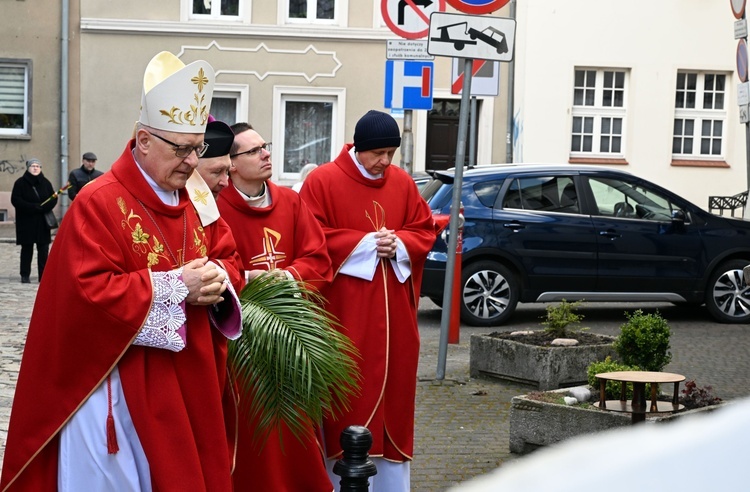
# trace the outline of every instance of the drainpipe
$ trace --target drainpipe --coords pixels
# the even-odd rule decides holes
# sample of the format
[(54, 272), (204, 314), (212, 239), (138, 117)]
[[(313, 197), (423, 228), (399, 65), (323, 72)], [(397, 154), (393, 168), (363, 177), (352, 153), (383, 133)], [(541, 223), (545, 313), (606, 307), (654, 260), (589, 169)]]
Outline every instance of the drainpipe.
[[(515, 54), (508, 65), (508, 86), (507, 109), (507, 116), (506, 151), (506, 163), (513, 163), (514, 131), (514, 76)], [(516, 16), (516, 0), (511, 0), (510, 5), (510, 18), (515, 20)]]
[[(69, 45), (69, 0), (62, 0), (61, 29), (61, 81), (60, 85), (61, 95), (60, 128), (60, 178), (61, 188), (67, 182), (68, 176), (67, 170), (68, 166), (68, 89)], [(67, 194), (60, 196), (61, 208), (61, 217), (66, 213), (68, 206)]]

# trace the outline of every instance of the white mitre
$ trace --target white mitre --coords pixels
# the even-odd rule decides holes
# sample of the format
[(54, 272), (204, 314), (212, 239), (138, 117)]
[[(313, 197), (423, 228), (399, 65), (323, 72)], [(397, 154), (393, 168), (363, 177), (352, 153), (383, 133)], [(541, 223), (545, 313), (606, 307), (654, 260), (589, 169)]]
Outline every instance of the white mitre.
[(145, 71), (143, 82), (141, 108), (139, 122), (152, 128), (179, 133), (204, 133), (208, 120), (215, 79), (214, 70), (208, 62), (201, 60), (186, 65), (172, 53), (163, 51), (152, 58)]
[[(186, 66), (182, 61), (170, 52), (163, 51), (153, 57), (147, 66), (143, 81), (141, 109), (139, 122), (152, 128), (171, 132), (200, 134), (205, 132), (208, 121), (213, 91), (215, 75), (213, 68), (206, 61), (198, 60)], [(187, 192), (201, 220), (203, 226), (207, 226), (219, 218), (219, 211), (210, 189), (197, 171), (193, 171), (186, 185)]]

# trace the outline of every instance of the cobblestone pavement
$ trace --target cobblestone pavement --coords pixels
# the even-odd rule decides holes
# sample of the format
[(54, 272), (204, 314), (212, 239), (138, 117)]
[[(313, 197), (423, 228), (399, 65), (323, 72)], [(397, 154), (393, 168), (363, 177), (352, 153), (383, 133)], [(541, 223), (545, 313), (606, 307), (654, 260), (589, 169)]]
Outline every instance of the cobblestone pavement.
[[(512, 397), (530, 391), (530, 387), (501, 381), (469, 378), (469, 343), (471, 334), (490, 333), (499, 329), (461, 326), (460, 344), (448, 345), (444, 379), (436, 380), (441, 310), (424, 298), (419, 314), (422, 345), (418, 376), (416, 415), (415, 459), (412, 465), (412, 492), (439, 492), (468, 479), (490, 471), (509, 459), (518, 459), (508, 451), (510, 401)], [(665, 370), (684, 374), (702, 386), (711, 384), (717, 395), (727, 400), (750, 395), (750, 357), (746, 354), (750, 338), (750, 328), (744, 325), (721, 325), (713, 323), (703, 309), (678, 308), (668, 304), (648, 305), (645, 310), (658, 309), (669, 322), (673, 332), (671, 341), (674, 358)], [(18, 269), (20, 247), (0, 237), (0, 424), (0, 461), (3, 457), (10, 409), (26, 332), (38, 285), (34, 275), (30, 284), (21, 284)], [(616, 335), (624, 319), (623, 312), (635, 310), (638, 306), (593, 304), (580, 311), (586, 316), (583, 324), (596, 333)], [(539, 319), (544, 313), (544, 305), (521, 305), (510, 325), (501, 329), (539, 328)]]
[[(460, 344), (448, 346), (445, 380), (435, 382), (441, 310), (423, 298), (419, 316), (422, 341), (416, 414), (415, 457), (412, 467), (412, 492), (437, 492), (491, 470), (516, 456), (509, 453), (509, 411), (511, 398), (535, 389), (501, 380), (469, 379), (469, 344), (471, 335), (510, 330), (538, 329), (546, 304), (521, 304), (508, 326), (483, 329), (461, 325)], [(725, 401), (750, 396), (750, 358), (747, 353), (750, 342), (750, 328), (746, 325), (724, 325), (713, 322), (704, 308), (677, 307), (667, 303), (648, 303), (643, 305), (623, 304), (587, 304), (578, 311), (585, 316), (582, 325), (594, 333), (616, 336), (625, 320), (624, 313), (642, 308), (644, 312), (659, 312), (669, 323), (672, 333), (670, 342), (673, 359), (663, 370), (685, 375), (688, 380), (695, 380), (699, 386), (712, 386), (714, 393)]]

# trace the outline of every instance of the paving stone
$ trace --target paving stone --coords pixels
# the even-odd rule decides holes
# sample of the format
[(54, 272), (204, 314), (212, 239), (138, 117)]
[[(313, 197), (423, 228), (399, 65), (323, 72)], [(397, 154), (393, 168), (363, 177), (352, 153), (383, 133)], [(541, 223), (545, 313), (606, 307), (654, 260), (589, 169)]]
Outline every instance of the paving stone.
[[(509, 452), (509, 413), (511, 397), (527, 393), (530, 387), (498, 380), (473, 379), (469, 377), (469, 335), (504, 330), (538, 329), (539, 318), (544, 312), (544, 304), (532, 305), (529, 314), (523, 314), (524, 305), (512, 320), (513, 326), (494, 328), (461, 327), (460, 344), (448, 345), (443, 379), (436, 378), (440, 332), (439, 328), (440, 312), (430, 301), (424, 299), (420, 311), (420, 334), (422, 339), (416, 400), (415, 460), (412, 464), (412, 492), (438, 492), (492, 470), (517, 457)], [(670, 305), (659, 306), (673, 329), (672, 342), (673, 360), (664, 370), (684, 374), (701, 385), (712, 384), (716, 394), (725, 399), (741, 398), (750, 394), (750, 362), (746, 348), (750, 342), (750, 331), (746, 325), (718, 325), (709, 320), (703, 311), (670, 311)], [(21, 249), (10, 239), (0, 237), (0, 401), (0, 461), (3, 457), (10, 410), (25, 338), (38, 284), (33, 276), (31, 284), (21, 284), (18, 270)], [(613, 322), (610, 315), (600, 315), (598, 308), (586, 310), (587, 325), (594, 334), (618, 335), (620, 323)]]

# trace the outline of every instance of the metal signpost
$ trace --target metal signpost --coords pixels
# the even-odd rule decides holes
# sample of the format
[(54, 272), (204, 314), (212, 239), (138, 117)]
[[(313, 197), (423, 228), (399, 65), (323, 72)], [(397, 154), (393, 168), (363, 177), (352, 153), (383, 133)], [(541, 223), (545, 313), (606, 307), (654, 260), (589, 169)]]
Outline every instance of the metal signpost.
[[(513, 56), (516, 24), (514, 19), (435, 13), (430, 16), (428, 43), (428, 54), (465, 59), (463, 70), (464, 74), (459, 122), (448, 244), (445, 283), (442, 307), (441, 328), (436, 378), (440, 380), (444, 379), (452, 300), (452, 287), (456, 266), (456, 252), (458, 233), (463, 171), (468, 125), (469, 100), (471, 89), (473, 58), (497, 61), (511, 61)], [(464, 4), (470, 0), (463, 0)]]
[[(734, 16), (737, 20), (734, 26), (734, 33), (735, 39), (739, 39), (736, 51), (736, 56), (737, 74), (740, 81), (737, 88), (740, 123), (745, 124), (746, 136), (746, 171), (747, 189), (750, 189), (750, 99), (749, 95), (750, 91), (750, 84), (748, 81), (748, 60), (747, 37), (746, 0), (730, 0), (730, 5)], [(745, 213), (742, 215), (747, 218), (749, 214)]]

